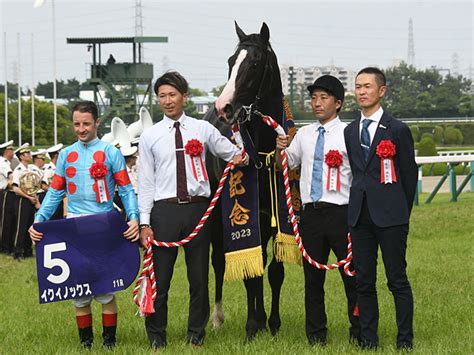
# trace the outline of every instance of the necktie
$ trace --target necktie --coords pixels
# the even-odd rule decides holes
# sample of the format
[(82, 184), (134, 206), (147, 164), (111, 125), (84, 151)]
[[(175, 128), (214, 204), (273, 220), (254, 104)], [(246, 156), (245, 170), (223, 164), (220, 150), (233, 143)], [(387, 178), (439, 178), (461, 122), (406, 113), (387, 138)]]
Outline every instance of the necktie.
[(185, 161), (182, 136), (180, 129), (180, 123), (181, 122), (177, 121), (174, 123), (175, 131), (176, 160), (177, 187), (177, 196), (179, 200), (186, 200), (188, 197), (186, 178)]
[(312, 180), (311, 185), (311, 191), (310, 196), (313, 202), (317, 202), (321, 198), (322, 194), (322, 175), (323, 171), (324, 149), (324, 137), (325, 129), (321, 125), (318, 129), (319, 131), (319, 136), (318, 136), (315, 148), (313, 164)]
[(361, 145), (365, 161), (367, 161), (369, 153), (370, 145), (370, 134), (368, 130), (369, 125), (373, 122), (372, 120), (368, 119), (364, 119), (362, 122), (363, 126), (361, 132)]

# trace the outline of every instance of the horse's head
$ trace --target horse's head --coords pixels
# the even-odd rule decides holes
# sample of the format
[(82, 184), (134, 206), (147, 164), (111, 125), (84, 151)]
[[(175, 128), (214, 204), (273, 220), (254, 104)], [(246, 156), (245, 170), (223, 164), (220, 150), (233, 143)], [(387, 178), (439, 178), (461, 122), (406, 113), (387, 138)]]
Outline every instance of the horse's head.
[(236, 32), (239, 39), (239, 43), (235, 52), (228, 60), (229, 68), (229, 78), (221, 94), (215, 103), (215, 107), (217, 115), (228, 124), (232, 124), (237, 121), (245, 120), (246, 115), (251, 108), (258, 109), (260, 101), (270, 94), (271, 89), (274, 85), (277, 80), (281, 89), (281, 81), (275, 79), (275, 74), (280, 79), (276, 57), (270, 45), (269, 41), (270, 33), (267, 25), (263, 23), (259, 34), (254, 34), (246, 35), (235, 21)]

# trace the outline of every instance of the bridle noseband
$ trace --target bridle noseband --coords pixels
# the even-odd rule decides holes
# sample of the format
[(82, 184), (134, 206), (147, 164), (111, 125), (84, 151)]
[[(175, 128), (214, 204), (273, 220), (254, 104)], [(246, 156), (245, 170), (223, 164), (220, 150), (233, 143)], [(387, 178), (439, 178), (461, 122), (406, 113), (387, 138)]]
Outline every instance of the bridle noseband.
[[(241, 112), (238, 113), (237, 122), (240, 124), (251, 121), (254, 114), (258, 111), (260, 99), (265, 96), (265, 83), (269, 70), (270, 66), (270, 57), (271, 49), (267, 47), (264, 51), (266, 56), (264, 70), (257, 94), (254, 101), (249, 105), (241, 105)], [(244, 46), (251, 46), (256, 47), (262, 49), (261, 45), (251, 44), (247, 44)], [(242, 110), (244, 113), (243, 115), (241, 114)], [(269, 85), (266, 86), (269, 87)]]

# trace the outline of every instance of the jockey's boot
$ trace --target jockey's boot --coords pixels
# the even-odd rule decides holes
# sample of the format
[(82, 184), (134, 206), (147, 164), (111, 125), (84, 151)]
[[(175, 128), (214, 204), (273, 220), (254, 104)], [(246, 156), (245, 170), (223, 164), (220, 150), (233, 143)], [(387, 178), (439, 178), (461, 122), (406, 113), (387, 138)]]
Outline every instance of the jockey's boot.
[(82, 347), (86, 349), (91, 349), (93, 344), (93, 331), (92, 326), (84, 328), (79, 328), (79, 332), (80, 340)]
[(117, 314), (116, 313), (112, 314), (107, 314), (103, 313), (102, 315), (103, 333), (102, 332), (103, 340), (103, 346), (109, 349), (113, 349), (115, 347), (116, 339), (117, 318)]
[(76, 320), (79, 332), (80, 341), (83, 348), (88, 349), (92, 348), (93, 340), (92, 318), (92, 314), (88, 314), (84, 315), (80, 315), (76, 316)]
[(111, 349), (115, 348), (116, 340), (116, 326), (103, 326), (103, 334), (102, 332), (103, 339), (103, 343), (104, 347)]

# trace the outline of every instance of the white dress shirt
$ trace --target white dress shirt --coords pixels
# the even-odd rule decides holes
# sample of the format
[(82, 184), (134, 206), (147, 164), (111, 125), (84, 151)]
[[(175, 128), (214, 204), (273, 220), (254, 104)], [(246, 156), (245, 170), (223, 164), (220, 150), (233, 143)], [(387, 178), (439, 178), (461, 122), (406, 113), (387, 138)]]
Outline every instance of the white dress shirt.
[[(324, 138), (324, 156), (331, 150), (338, 150), (343, 156), (343, 161), (340, 167), (340, 191), (327, 191), (328, 167), (323, 156), (322, 196), (319, 201), (340, 205), (344, 205), (348, 204), (349, 198), (349, 191), (352, 180), (352, 175), (347, 154), (344, 137), (344, 130), (346, 124), (340, 121), (339, 116), (322, 126), (325, 128)], [(313, 202), (310, 196), (315, 148), (321, 124), (318, 121), (314, 123), (300, 128), (289, 146), (286, 150), (288, 159), (288, 164), (291, 169), (301, 165), (300, 182), (301, 199), (303, 204)]]
[(0, 157), (0, 190), (2, 190), (6, 189), (8, 182), (8, 178), (12, 171), (10, 162), (5, 158), (4, 157)]
[(361, 118), (359, 126), (359, 139), (363, 126), (363, 121), (367, 119), (374, 121), (374, 122), (369, 125), (368, 128), (369, 133), (370, 137), (370, 143), (372, 143), (374, 136), (380, 122), (380, 120), (383, 114), (383, 108), (379, 106), (379, 109), (370, 116), (366, 117), (364, 116), (362, 112), (361, 113)]
[[(140, 224), (150, 224), (150, 214), (154, 201), (176, 197), (177, 190), (175, 136), (174, 120), (164, 116), (163, 120), (157, 123), (143, 133), (140, 138), (139, 147), (140, 164), (138, 178), (138, 203), (140, 214)], [(234, 145), (207, 121), (199, 120), (183, 114), (179, 119), (184, 148), (189, 140), (196, 139), (202, 143), (204, 150), (201, 156), (205, 166), (206, 151), (210, 151), (214, 155), (226, 161), (230, 161), (236, 154), (240, 153), (239, 149)], [(209, 181), (199, 182), (193, 177), (191, 156), (185, 154), (187, 188), (189, 196), (197, 196), (210, 197), (210, 186)]]

